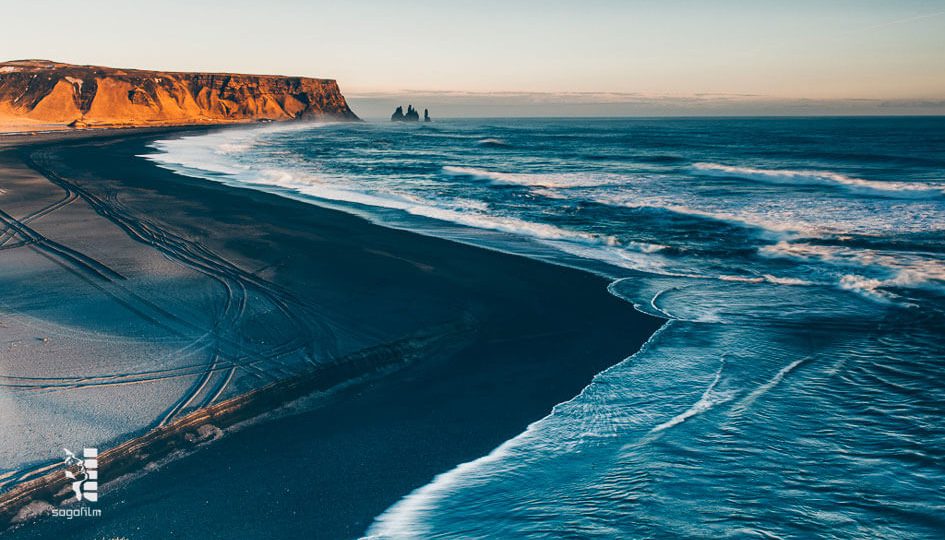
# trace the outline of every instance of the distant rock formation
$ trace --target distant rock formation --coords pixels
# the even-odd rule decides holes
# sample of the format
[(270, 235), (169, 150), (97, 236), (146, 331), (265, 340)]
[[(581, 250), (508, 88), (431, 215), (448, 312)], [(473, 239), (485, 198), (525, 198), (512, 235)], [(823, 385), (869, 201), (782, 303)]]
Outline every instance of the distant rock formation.
[[(391, 117), (391, 121), (395, 121), (418, 122), (420, 118), (419, 113), (412, 105), (408, 105), (408, 108), (405, 114), (401, 105), (397, 107)], [(429, 117), (425, 110), (425, 118), (428, 122)]]
[(89, 127), (230, 123), (251, 121), (330, 118), (356, 120), (357, 116), (352, 112), (334, 80), (266, 75), (247, 75), (224, 73), (198, 73), (164, 72), (73, 65), (41, 60), (22, 60), (0, 63), (0, 125), (60, 124), (64, 126)]
[(391, 117), (391, 121), (405, 121), (405, 118), (402, 106), (398, 106), (395, 110)]
[(424, 122), (430, 122), (431, 120), (428, 109), (425, 108), (424, 111)]

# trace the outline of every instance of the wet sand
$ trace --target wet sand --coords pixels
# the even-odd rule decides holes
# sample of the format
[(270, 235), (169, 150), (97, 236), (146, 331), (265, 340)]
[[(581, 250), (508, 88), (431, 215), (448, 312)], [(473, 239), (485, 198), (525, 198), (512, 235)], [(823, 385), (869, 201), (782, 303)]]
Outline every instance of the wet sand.
[[(22, 185), (1, 185), (0, 208), (16, 223), (39, 211), (17, 234), (25, 245), (0, 252), (0, 284), (21, 300), (0, 306), (3, 321), (52, 321), (62, 330), (57, 352), (44, 353), (49, 371), (68, 358), (105, 377), (123, 374), (126, 384), (84, 390), (108, 395), (56, 391), (59, 417), (74, 414), (77, 406), (113, 404), (110, 417), (91, 412), (23, 440), (1, 457), (19, 460), (24, 443), (54, 453), (67, 425), (74, 445), (91, 438), (105, 448), (205, 406), (274, 381), (290, 380), (363, 350), (462, 324), (461, 336), (429, 342), (398, 369), (308, 401), (293, 414), (254, 423), (120, 487), (108, 485), (108, 470), (103, 468), (102, 516), (77, 519), (45, 518), (14, 530), (15, 537), (93, 538), (119, 536), (134, 538), (351, 538), (363, 533), (373, 518), (403, 496), (458, 464), (482, 456), (579, 392), (595, 374), (635, 352), (660, 324), (607, 293), (605, 281), (583, 272), (382, 227), (355, 216), (267, 194), (179, 176), (136, 157), (155, 133), (124, 133), (0, 148), (0, 179), (20, 175)], [(16, 400), (17, 415), (0, 423), (2, 430), (23, 433), (50, 402), (22, 396), (49, 396), (49, 387), (15, 392), (4, 388), (4, 400)], [(174, 369), (175, 378), (144, 377), (139, 373)], [(83, 302), (73, 302), (75, 287), (90, 289)], [(40, 354), (24, 349), (14, 368)], [(79, 368), (55, 378), (81, 378)], [(106, 342), (80, 339), (92, 332)], [(62, 207), (74, 213), (55, 220)], [(24, 162), (43, 173), (32, 177)], [(159, 369), (143, 369), (158, 358)], [(0, 463), (0, 471), (22, 465)], [(28, 299), (44, 294), (42, 305)], [(33, 271), (13, 273), (11, 265)]]

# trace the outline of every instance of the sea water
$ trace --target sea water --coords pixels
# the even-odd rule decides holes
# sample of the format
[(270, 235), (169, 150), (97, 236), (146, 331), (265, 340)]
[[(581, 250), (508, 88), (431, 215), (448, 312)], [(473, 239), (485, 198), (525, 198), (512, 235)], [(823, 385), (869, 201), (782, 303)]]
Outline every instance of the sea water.
[(519, 119), (449, 120), (426, 124), (298, 124), (236, 129), (155, 142), (147, 159), (184, 174), (345, 209), (384, 224), (585, 269), (608, 277), (610, 293), (667, 322), (636, 354), (598, 375), (584, 391), (487, 455), (444, 472), (378, 516), (366, 535), (385, 537), (710, 537), (941, 538), (945, 525), (945, 118), (691, 118), (687, 119)]

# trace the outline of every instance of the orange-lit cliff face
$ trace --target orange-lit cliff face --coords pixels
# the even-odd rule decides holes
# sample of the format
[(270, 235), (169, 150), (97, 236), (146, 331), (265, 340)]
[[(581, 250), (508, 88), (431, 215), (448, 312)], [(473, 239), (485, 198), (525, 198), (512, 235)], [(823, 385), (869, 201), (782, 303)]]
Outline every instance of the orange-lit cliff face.
[(163, 125), (245, 122), (259, 120), (320, 119), (356, 119), (334, 80), (297, 77), (219, 73), (190, 73), (116, 69), (97, 66), (80, 66), (40, 60), (24, 60), (0, 63), (0, 125), (52, 125), (88, 127)]

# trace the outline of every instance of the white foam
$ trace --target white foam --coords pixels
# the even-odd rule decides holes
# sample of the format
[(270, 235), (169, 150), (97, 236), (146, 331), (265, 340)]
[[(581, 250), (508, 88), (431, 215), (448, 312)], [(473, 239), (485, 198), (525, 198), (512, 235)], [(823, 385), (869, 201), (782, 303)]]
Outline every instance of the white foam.
[(541, 239), (575, 241), (597, 244), (609, 244), (608, 237), (601, 237), (587, 233), (568, 230), (552, 225), (527, 221), (515, 218), (464, 212), (432, 206), (415, 206), (405, 209), (411, 214), (478, 228), (493, 230), (532, 237)]
[(810, 358), (808, 357), (802, 357), (790, 363), (777, 372), (773, 378), (757, 388), (744, 398), (737, 403), (732, 409), (730, 414), (735, 415), (740, 415), (753, 405), (759, 398), (775, 387), (780, 384), (783, 379), (797, 367)]
[(693, 417), (706, 412), (718, 405), (723, 404), (729, 401), (733, 398), (733, 393), (729, 392), (723, 393), (708, 393), (703, 395), (700, 400), (687, 410), (666, 422), (657, 426), (650, 431), (653, 435), (680, 424)]
[(684, 412), (677, 415), (665, 422), (654, 427), (649, 434), (655, 434), (678, 425), (696, 416), (704, 413), (719, 405), (731, 400), (734, 396), (734, 392), (729, 391), (723, 392), (717, 392), (715, 389), (720, 381), (723, 368), (724, 368), (724, 361), (721, 361), (713, 380), (703, 393), (699, 400)]
[(862, 268), (864, 272), (879, 269), (890, 276), (883, 279), (848, 273), (840, 277), (839, 287), (849, 290), (866, 293), (873, 296), (884, 295), (878, 290), (884, 287), (925, 287), (942, 288), (945, 284), (945, 262), (929, 254), (868, 249), (829, 245), (821, 245), (798, 242), (782, 241), (760, 249), (759, 254), (774, 257), (788, 257), (806, 260), (816, 260)]
[(869, 278), (857, 275), (848, 274), (842, 276), (840, 280), (840, 287), (844, 289), (863, 294), (871, 297), (886, 298), (887, 296), (885, 292), (878, 290), (886, 284), (886, 281), (874, 278)]
[[(323, 200), (400, 210), (412, 215), (480, 229), (496, 231), (546, 242), (566, 253), (638, 270), (664, 273), (663, 265), (654, 260), (648, 260), (642, 255), (655, 254), (668, 247), (660, 244), (632, 241), (622, 242), (615, 237), (567, 229), (553, 225), (489, 213), (489, 205), (485, 202), (466, 199), (443, 200), (428, 200), (414, 195), (384, 191), (369, 192), (346, 188), (349, 183), (346, 179), (299, 170), (269, 168), (255, 170), (238, 162), (233, 155), (252, 149), (257, 136), (272, 131), (257, 128), (252, 130), (235, 130), (222, 133), (155, 142), (152, 146), (161, 153), (141, 156), (171, 170), (237, 187), (258, 189), (285, 196), (295, 194)], [(493, 180), (504, 178), (505, 174), (467, 168), (445, 167), (447, 174), (487, 177)], [(528, 175), (507, 175), (519, 182)]]
[[(654, 332), (635, 354), (596, 375), (590, 384), (572, 399), (553, 407), (549, 415), (531, 424), (519, 435), (503, 443), (485, 456), (459, 465), (449, 471), (439, 474), (429, 483), (405, 496), (375, 519), (363, 538), (372, 539), (409, 539), (429, 537), (430, 530), (422, 517), (435, 509), (437, 502), (458, 485), (469, 487), (480, 481), (488, 481), (490, 477), (486, 468), (504, 461), (503, 466), (518, 467), (518, 462), (514, 459), (516, 450), (526, 447), (537, 437), (541, 437), (543, 428), (569, 403), (580, 403), (588, 391), (598, 380), (606, 377), (609, 372), (620, 369), (626, 363), (647, 352), (649, 348), (670, 326), (672, 322), (668, 322)], [(609, 286), (608, 291), (616, 295)]]
[[(555, 414), (560, 405), (554, 407), (549, 415), (529, 425), (524, 432), (505, 442), (483, 457), (458, 465), (450, 470), (435, 476), (431, 482), (415, 490), (401, 499), (375, 519), (363, 538), (370, 539), (397, 539), (422, 538), (430, 533), (421, 516), (435, 509), (436, 503), (458, 484), (469, 487), (477, 482), (477, 473), (481, 473), (484, 468), (501, 462), (507, 458), (512, 457), (516, 448), (526, 444), (531, 437), (539, 433), (544, 424)], [(589, 385), (570, 401), (580, 400)], [(606, 370), (594, 378), (603, 376)], [(650, 340), (657, 336), (658, 330)]]
[[(172, 170), (238, 187), (258, 189), (303, 200), (310, 198), (399, 210), (416, 216), (533, 239), (568, 254), (624, 268), (665, 275), (784, 285), (807, 285), (811, 282), (791, 277), (769, 276), (697, 275), (682, 262), (668, 259), (660, 254), (668, 246), (654, 243), (622, 241), (617, 238), (499, 214), (485, 202), (467, 199), (442, 199), (428, 200), (383, 183), (365, 183), (313, 171), (311, 167), (260, 169), (252, 157), (241, 159), (244, 154), (251, 154), (263, 135), (275, 132), (318, 129), (322, 124), (302, 124), (230, 129), (214, 133), (155, 142), (152, 146), (160, 152), (144, 157)], [(799, 234), (815, 236), (831, 231), (828, 225), (811, 225), (790, 213), (760, 216), (747, 212), (734, 213), (720, 208), (694, 208), (660, 196), (641, 196), (626, 177), (614, 175), (560, 174), (514, 174), (469, 167), (446, 166), (441, 169), (445, 175), (480, 179), (492, 183), (530, 186), (533, 192), (562, 196), (567, 188), (620, 184), (621, 190), (597, 190), (589, 197), (596, 202), (633, 208), (654, 208), (677, 214), (710, 219), (759, 229), (781, 241), (762, 250), (762, 254), (774, 256), (817, 257), (826, 260), (836, 256), (836, 249), (811, 245), (793, 244), (787, 240)], [(858, 260), (859, 265), (886, 265), (896, 273), (884, 285), (916, 286), (936, 280), (945, 281), (945, 265), (937, 260), (910, 261), (871, 254), (872, 260)], [(862, 290), (874, 290), (882, 285), (849, 279), (839, 286)], [(708, 169), (723, 167), (710, 164), (701, 164)], [(857, 250), (861, 259), (869, 250)]]
[(813, 285), (814, 283), (810, 281), (797, 278), (787, 277), (781, 277), (768, 274), (752, 277), (732, 275), (722, 275), (717, 278), (722, 281), (737, 282), (755, 284), (764, 283), (793, 286), (804, 286)]
[(910, 182), (889, 182), (860, 179), (829, 171), (773, 169), (763, 169), (733, 166), (713, 163), (695, 163), (692, 167), (693, 171), (704, 176), (733, 177), (764, 183), (794, 185), (819, 185), (838, 186), (854, 191), (883, 196), (912, 198), (938, 196), (945, 194), (945, 186), (926, 183)]
[(455, 166), (443, 166), (442, 171), (449, 176), (466, 177), (497, 184), (518, 185), (542, 188), (552, 188), (559, 189), (602, 186), (623, 183), (625, 179), (615, 175), (565, 174), (543, 174), (507, 173), (469, 167)]
[(636, 209), (652, 209), (661, 210), (682, 216), (696, 217), (759, 230), (769, 235), (772, 239), (789, 237), (797, 235), (814, 236), (837, 232), (829, 224), (813, 223), (798, 216), (787, 215), (779, 216), (766, 216), (746, 211), (737, 213), (720, 208), (707, 207), (699, 208), (685, 204), (675, 198), (640, 194), (624, 191), (619, 192), (596, 193), (590, 197), (593, 202), (604, 205)]
[(762, 283), (766, 280), (762, 277), (750, 277), (731, 275), (722, 275), (717, 278), (723, 281), (735, 282), (748, 283)]
[(452, 470), (439, 474), (429, 483), (415, 490), (403, 498), (375, 519), (363, 538), (372, 539), (397, 539), (422, 538), (429, 533), (421, 516), (434, 509), (437, 501), (456, 485), (466, 480), (476, 471), (485, 466), (499, 462), (511, 454), (510, 449), (517, 444), (520, 439), (525, 438), (535, 429), (537, 422), (528, 427), (524, 433), (504, 443), (484, 457), (458, 465)]
[(552, 225), (527, 221), (519, 219), (443, 208), (422, 204), (403, 208), (410, 214), (481, 229), (492, 230), (540, 240), (560, 251), (583, 258), (604, 262), (615, 266), (662, 275), (679, 275), (669, 271), (663, 259), (657, 254), (668, 247), (658, 244), (632, 241), (622, 242), (615, 237), (599, 235), (565, 229)]
[(250, 151), (258, 144), (260, 137), (268, 134), (301, 131), (308, 131), (322, 128), (331, 124), (328, 122), (291, 123), (268, 124), (263, 126), (233, 127), (221, 131), (154, 141), (149, 146), (159, 152), (137, 156), (171, 168), (184, 168), (190, 173), (204, 171), (218, 174), (237, 175), (247, 172), (251, 168), (239, 162), (237, 157)]
[(216, 148), (220, 153), (227, 154), (236, 154), (245, 152), (251, 149), (254, 145), (254, 141), (249, 141), (235, 142), (230, 142), (222, 143)]
[(791, 286), (807, 286), (815, 284), (810, 281), (797, 278), (785, 277), (781, 277), (765, 274), (763, 277), (768, 283)]
[(775, 244), (765, 246), (759, 249), (760, 254), (768, 256), (787, 256), (805, 259), (817, 258), (824, 259), (833, 259), (837, 252), (837, 248), (812, 244), (801, 242), (793, 242), (782, 240)]

